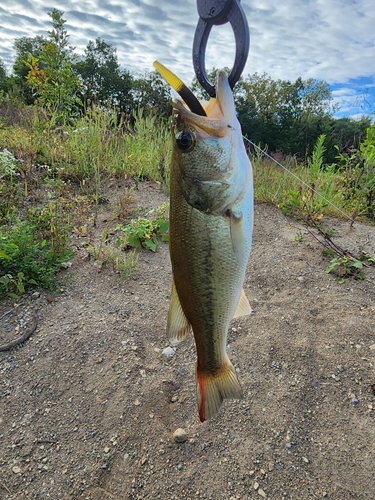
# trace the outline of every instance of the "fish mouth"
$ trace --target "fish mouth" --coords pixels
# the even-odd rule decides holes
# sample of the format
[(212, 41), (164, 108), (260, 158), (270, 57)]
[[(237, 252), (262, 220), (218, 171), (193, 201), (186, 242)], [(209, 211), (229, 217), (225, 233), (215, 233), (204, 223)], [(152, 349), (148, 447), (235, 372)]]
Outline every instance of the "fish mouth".
[(159, 62), (155, 61), (154, 66), (160, 74), (179, 94), (182, 100), (173, 100), (175, 122), (185, 121), (194, 127), (202, 130), (211, 135), (222, 137), (227, 134), (229, 128), (235, 129), (238, 124), (232, 90), (229, 83), (227, 74), (225, 70), (218, 70), (216, 77), (216, 97), (212, 98), (208, 101), (199, 101), (193, 93), (179, 78), (163, 65)]
[(227, 73), (223, 70), (218, 70), (216, 77), (216, 97), (212, 98), (208, 101), (200, 101), (206, 116), (204, 116), (194, 113), (188, 106), (190, 105), (184, 100), (173, 100), (173, 106), (176, 120), (179, 121), (183, 120), (195, 128), (202, 130), (208, 134), (219, 137), (223, 137), (228, 134), (229, 129), (234, 129), (238, 128), (238, 124), (232, 90), (229, 83)]

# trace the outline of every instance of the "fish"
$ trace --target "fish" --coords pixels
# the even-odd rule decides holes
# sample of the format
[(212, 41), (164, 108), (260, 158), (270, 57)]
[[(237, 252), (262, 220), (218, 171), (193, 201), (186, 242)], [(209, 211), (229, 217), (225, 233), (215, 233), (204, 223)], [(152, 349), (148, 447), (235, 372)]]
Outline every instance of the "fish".
[[(167, 336), (171, 344), (184, 340), (192, 329), (195, 341), (197, 354), (196, 374), (199, 418), (203, 422), (211, 418), (219, 411), (224, 399), (242, 399), (243, 392), (235, 370), (227, 354), (227, 335), (231, 319), (251, 314), (251, 307), (243, 289), (246, 269), (251, 250), (254, 208), (253, 180), (252, 167), (244, 145), (240, 125), (237, 119), (233, 95), (225, 70), (218, 70), (216, 80), (216, 97), (207, 102), (198, 100), (190, 90), (181, 92), (185, 100), (175, 99), (173, 103), (172, 132), (173, 147), (170, 178), (169, 240), (173, 279), (167, 324)], [(165, 72), (166, 68), (157, 62), (154, 67), (179, 91), (184, 84), (179, 80), (171, 82), (171, 76)]]

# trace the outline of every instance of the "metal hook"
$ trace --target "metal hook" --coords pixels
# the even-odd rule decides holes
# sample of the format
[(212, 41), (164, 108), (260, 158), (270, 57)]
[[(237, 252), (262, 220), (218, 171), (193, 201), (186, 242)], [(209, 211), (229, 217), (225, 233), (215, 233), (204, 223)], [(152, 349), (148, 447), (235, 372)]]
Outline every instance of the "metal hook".
[(249, 49), (250, 40), (249, 29), (246, 16), (240, 4), (240, 0), (197, 0), (197, 5), (199, 16), (198, 24), (195, 33), (193, 45), (193, 64), (196, 76), (201, 85), (208, 93), (212, 97), (216, 97), (216, 90), (214, 85), (209, 81), (205, 67), (205, 56), (208, 38), (212, 28), (212, 26), (230, 23), (234, 33), (236, 44), (236, 52), (234, 65), (229, 76), (229, 82), (232, 90), (240, 77), (247, 60)]

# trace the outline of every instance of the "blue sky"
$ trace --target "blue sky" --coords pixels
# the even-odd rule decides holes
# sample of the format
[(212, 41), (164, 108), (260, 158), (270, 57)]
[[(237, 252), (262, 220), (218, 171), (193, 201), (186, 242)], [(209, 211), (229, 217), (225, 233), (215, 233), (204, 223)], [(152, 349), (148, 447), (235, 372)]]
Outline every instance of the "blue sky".
[[(246, 13), (250, 28), (250, 55), (243, 74), (267, 72), (274, 79), (288, 79), (294, 81), (297, 77), (323, 79), (331, 85), (334, 99), (340, 106), (339, 116), (356, 116), (375, 112), (375, 49), (374, 8), (373, 0), (242, 0), (241, 3)], [(26, 36), (47, 35), (50, 25), (47, 13), (55, 7), (63, 11), (71, 43), (81, 55), (88, 41), (100, 37), (115, 46), (120, 64), (131, 71), (140, 74), (153, 69), (152, 62), (157, 58), (190, 85), (193, 75), (191, 56), (192, 41), (198, 17), (195, 0), (103, 0), (60, 0), (54, 3), (49, 0), (2, 0), (0, 6), (0, 56), (9, 68), (14, 58), (12, 47), (15, 38)], [(207, 51), (207, 68), (226, 66), (232, 67), (235, 42), (229, 25), (214, 27)]]

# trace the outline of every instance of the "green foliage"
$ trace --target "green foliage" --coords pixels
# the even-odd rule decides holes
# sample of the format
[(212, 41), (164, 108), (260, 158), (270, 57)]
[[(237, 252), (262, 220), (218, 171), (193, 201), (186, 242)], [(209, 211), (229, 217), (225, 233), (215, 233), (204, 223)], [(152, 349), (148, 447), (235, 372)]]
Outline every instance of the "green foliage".
[(372, 220), (375, 220), (375, 124), (367, 129), (366, 138), (361, 144), (359, 150), (352, 149), (347, 152), (338, 152), (336, 158), (337, 162), (336, 166), (340, 175), (341, 183), (341, 189), (344, 207), (352, 213), (352, 217), (363, 215)]
[(20, 173), (18, 169), (16, 161), (13, 155), (6, 149), (0, 152), (0, 225), (8, 220), (8, 219), (16, 210), (15, 206), (16, 206), (20, 198), (20, 194), (18, 182)]
[(130, 113), (133, 105), (133, 101), (131, 93), (133, 84), (133, 76), (127, 71), (121, 71), (117, 56), (115, 47), (101, 39), (97, 38), (94, 42), (90, 41), (85, 50), (85, 57), (74, 64), (73, 68), (80, 78), (82, 85), (81, 94), (85, 111), (99, 105), (110, 107), (116, 106), (120, 112)]
[(165, 184), (169, 185), (169, 171), (171, 151), (170, 142), (170, 132), (168, 127), (163, 124), (159, 123), (157, 115), (144, 114), (142, 109), (139, 109), (137, 114), (134, 114), (135, 122), (133, 132), (125, 135), (127, 155), (126, 158), (128, 171), (132, 175), (139, 181), (147, 179), (158, 180)]
[(23, 179), (25, 179), (25, 173), (31, 172), (35, 163), (39, 158), (43, 150), (44, 139), (39, 129), (32, 124), (29, 126), (16, 126), (0, 129), (0, 148), (8, 150), (20, 162), (17, 167)]
[(329, 120), (336, 109), (331, 105), (332, 99), (330, 88), (326, 82), (311, 79), (305, 80), (298, 78), (294, 83), (283, 80), (274, 80), (266, 74), (260, 75), (256, 73), (241, 80), (240, 85), (236, 92), (236, 105), (239, 119), (244, 134), (251, 138), (253, 142), (267, 143), (270, 151), (280, 150), (285, 154), (293, 155), (298, 153), (304, 157), (307, 152), (311, 150), (319, 134), (319, 124)]
[(112, 265), (114, 271), (123, 279), (127, 277), (132, 273), (138, 271), (138, 256), (135, 250), (125, 252), (117, 246), (113, 247), (108, 240), (108, 228), (106, 228), (103, 233), (102, 240), (99, 245), (91, 245), (87, 248), (93, 255), (94, 258), (97, 263), (101, 267)]
[[(258, 201), (270, 202), (279, 206), (286, 215), (290, 215), (302, 220), (320, 220), (324, 214), (337, 215), (337, 211), (326, 200), (340, 207), (341, 196), (338, 187), (339, 175), (332, 169), (322, 169), (324, 156), (324, 144), (325, 136), (321, 135), (318, 139), (311, 156), (308, 160), (309, 168), (296, 164), (295, 158), (281, 159), (282, 163), (294, 176), (287, 173), (269, 159), (261, 161), (257, 156), (254, 165), (254, 175), (255, 197)], [(318, 196), (317, 192), (324, 196)]]
[(0, 180), (3, 178), (11, 178), (14, 176), (19, 175), (19, 172), (17, 172), (16, 167), (16, 160), (12, 154), (6, 148), (2, 151), (0, 151)]
[[(86, 190), (96, 193), (103, 177), (110, 175), (127, 177), (132, 176), (138, 180), (148, 179), (158, 181), (163, 181), (161, 173), (168, 179), (169, 167), (168, 159), (170, 154), (169, 139), (169, 132), (165, 126), (156, 126), (157, 118), (150, 115), (144, 116), (140, 111), (133, 129), (129, 130), (124, 122), (118, 122), (117, 113), (113, 110), (102, 110), (96, 107), (76, 122), (75, 127), (67, 128), (63, 140), (59, 136), (55, 136), (57, 144), (53, 151), (60, 153), (54, 158), (48, 158), (48, 152), (47, 147), (44, 161), (54, 166), (56, 173), (66, 178), (79, 180)], [(51, 135), (45, 138), (51, 142)], [(160, 167), (163, 163), (162, 173)]]
[(365, 280), (365, 274), (363, 270), (364, 265), (375, 265), (375, 259), (366, 254), (362, 254), (361, 258), (359, 259), (350, 255), (345, 255), (338, 257), (332, 259), (326, 271), (328, 273), (335, 273), (338, 277), (338, 282), (341, 284), (345, 282), (345, 279), (352, 276), (356, 279)]
[(159, 123), (157, 117), (140, 111), (134, 115), (134, 126), (120, 120), (115, 110), (95, 108), (74, 123), (76, 125), (50, 129), (50, 124), (39, 118), (37, 114), (24, 125), (16, 125), (0, 129), (0, 149), (8, 149), (14, 157), (23, 161), (22, 170), (27, 173), (32, 172), (35, 162), (49, 166), (43, 170), (46, 175), (80, 182), (86, 193), (98, 195), (102, 178), (110, 176), (134, 177), (138, 181), (149, 179), (168, 185), (171, 149), (170, 144), (170, 133), (167, 126)]
[(63, 123), (68, 121), (78, 114), (79, 106), (80, 103), (77, 94), (80, 87), (79, 79), (73, 74), (72, 67), (73, 58), (72, 54), (73, 50), (68, 44), (69, 36), (64, 26), (66, 21), (62, 16), (64, 12), (54, 9), (47, 14), (51, 17), (52, 29), (49, 33), (49, 37), (47, 41), (41, 48), (40, 55), (40, 59), (32, 55), (28, 55), (27, 64), (29, 70), (27, 77), (28, 84), (32, 87), (34, 94), (38, 99), (39, 104), (47, 109), (51, 116), (51, 125)]
[(318, 138), (312, 153), (311, 158), (308, 158), (307, 164), (311, 174), (313, 178), (318, 178), (319, 174), (323, 167), (324, 154), (326, 150), (324, 143), (326, 136), (325, 134), (321, 134)]
[(48, 244), (46, 239), (41, 239), (41, 234), (38, 226), (29, 222), (17, 220), (12, 226), (0, 226), (0, 296), (6, 294), (12, 297), (17, 297), (17, 293), (23, 293), (33, 286), (38, 286), (47, 288), (53, 286), (55, 273), (58, 269), (60, 264), (68, 258), (72, 254), (64, 247), (58, 255), (51, 244)]
[(7, 72), (6, 71), (5, 65), (2, 59), (0, 57), (0, 102), (2, 98), (6, 90), (7, 90), (8, 84)]
[(171, 100), (171, 92), (170, 85), (164, 81), (157, 71), (154, 71), (147, 73), (142, 77), (134, 80), (132, 88), (133, 103), (133, 110), (141, 109), (150, 111), (154, 116), (163, 117), (169, 117), (172, 111)]
[[(350, 254), (338, 246), (332, 239), (333, 231), (324, 228), (322, 224), (323, 214), (334, 214), (335, 209), (327, 200), (336, 205), (339, 209), (344, 210), (342, 196), (343, 192), (342, 175), (334, 166), (323, 168), (324, 142), (325, 137), (323, 135), (319, 137), (309, 162), (310, 168), (298, 167), (291, 168), (292, 175), (288, 175), (273, 164), (268, 159), (262, 161), (258, 153), (253, 161), (255, 177), (254, 183), (255, 187), (255, 197), (263, 196), (261, 201), (276, 201), (285, 214), (295, 217), (303, 222), (307, 231), (311, 236), (325, 247), (324, 255), (334, 256), (327, 269), (327, 273), (335, 273), (338, 277), (338, 282), (343, 283), (346, 278), (365, 279), (364, 267), (375, 264), (375, 258), (363, 253), (358, 257)], [(296, 242), (304, 242), (303, 232), (298, 231), (295, 237)], [(264, 198), (264, 193), (271, 193), (268, 198)], [(300, 178), (305, 184), (301, 183), (296, 177)]]
[(169, 237), (168, 233), (169, 227), (169, 220), (166, 219), (166, 214), (168, 207), (168, 203), (163, 203), (162, 205), (149, 211), (146, 215), (147, 217), (153, 215), (152, 219), (140, 217), (136, 220), (134, 219), (126, 226), (119, 225), (116, 229), (123, 232), (123, 236), (117, 238), (116, 243), (120, 248), (133, 247), (137, 248), (146, 247), (155, 253), (157, 246), (157, 235), (161, 236), (162, 241), (166, 242), (169, 241)]
[(337, 150), (347, 152), (354, 149), (359, 149), (359, 145), (365, 138), (367, 129), (371, 124), (370, 118), (365, 116), (360, 120), (356, 120), (349, 117), (337, 119), (332, 118), (323, 122), (320, 127), (321, 133), (325, 133), (326, 135), (325, 145), (327, 150), (325, 155), (327, 164), (332, 164), (336, 162)]

